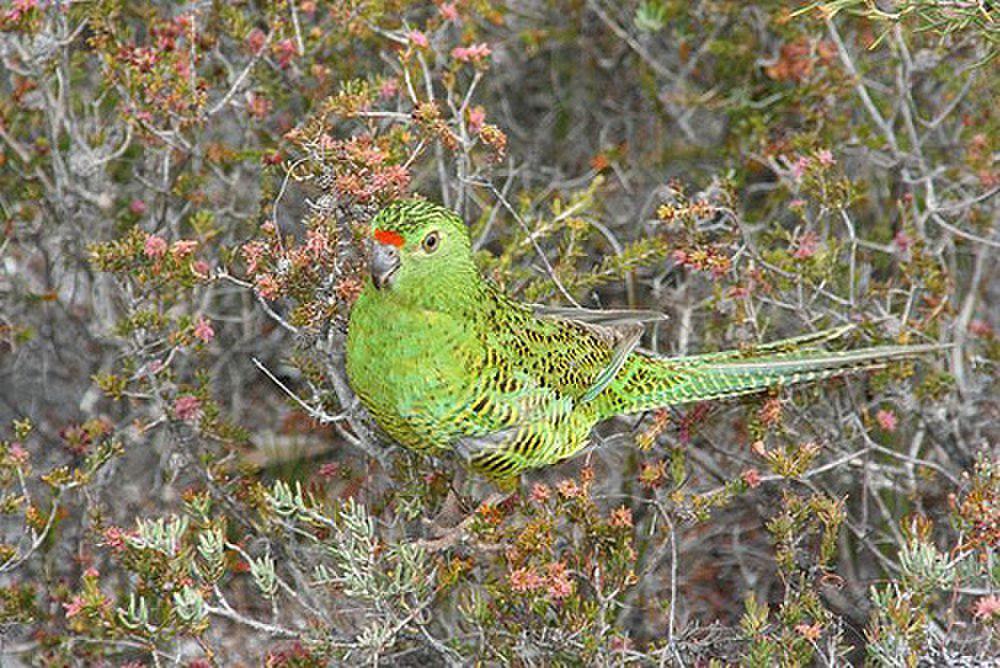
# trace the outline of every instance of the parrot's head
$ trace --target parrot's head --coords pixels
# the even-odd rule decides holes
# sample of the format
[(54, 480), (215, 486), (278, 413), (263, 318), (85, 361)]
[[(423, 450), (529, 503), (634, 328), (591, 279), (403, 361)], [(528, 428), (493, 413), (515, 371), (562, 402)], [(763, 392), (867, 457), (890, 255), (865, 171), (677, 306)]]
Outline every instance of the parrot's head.
[(369, 269), (374, 287), (381, 292), (391, 291), (398, 294), (418, 295), (463, 287), (463, 282), (476, 275), (468, 232), (463, 220), (451, 210), (424, 200), (411, 199), (398, 201), (382, 209), (373, 219)]

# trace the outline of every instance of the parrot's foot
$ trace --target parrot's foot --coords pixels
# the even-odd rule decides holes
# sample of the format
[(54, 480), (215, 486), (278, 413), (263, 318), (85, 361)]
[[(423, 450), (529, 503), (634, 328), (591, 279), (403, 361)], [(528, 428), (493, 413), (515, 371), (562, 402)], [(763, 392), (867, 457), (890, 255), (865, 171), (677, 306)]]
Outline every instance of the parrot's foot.
[(475, 520), (480, 509), (484, 507), (500, 505), (512, 497), (513, 493), (497, 492), (492, 494), (480, 503), (470, 512), (466, 512), (462, 507), (462, 501), (452, 490), (445, 500), (439, 513), (433, 520), (427, 521), (429, 537), (416, 541), (415, 545), (427, 551), (434, 552), (442, 551), (455, 546), (464, 540), (466, 531)]

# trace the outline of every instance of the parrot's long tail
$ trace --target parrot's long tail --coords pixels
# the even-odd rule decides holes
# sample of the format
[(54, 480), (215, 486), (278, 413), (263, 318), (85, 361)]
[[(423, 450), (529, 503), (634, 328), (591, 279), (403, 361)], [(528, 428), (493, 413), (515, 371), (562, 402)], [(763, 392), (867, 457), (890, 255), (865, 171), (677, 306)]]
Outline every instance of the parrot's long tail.
[(675, 404), (735, 397), (778, 387), (820, 380), (852, 372), (881, 368), (893, 361), (913, 358), (943, 348), (939, 345), (886, 346), (836, 352), (813, 348), (801, 348), (801, 344), (811, 345), (840, 336), (844, 330), (831, 331), (769, 344), (748, 352), (733, 351), (675, 358), (664, 358), (638, 353), (631, 356), (601, 398), (606, 402), (605, 410), (609, 415), (638, 412)]

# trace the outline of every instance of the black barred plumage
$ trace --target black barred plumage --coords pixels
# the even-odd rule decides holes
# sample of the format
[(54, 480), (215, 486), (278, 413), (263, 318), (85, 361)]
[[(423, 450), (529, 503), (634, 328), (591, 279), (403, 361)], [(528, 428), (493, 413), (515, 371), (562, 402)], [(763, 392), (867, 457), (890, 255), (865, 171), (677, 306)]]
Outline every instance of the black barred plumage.
[[(472, 467), (498, 479), (511, 479), (525, 469), (547, 466), (578, 453), (588, 445), (594, 424), (611, 416), (688, 402), (723, 399), (882, 366), (893, 360), (911, 358), (935, 350), (935, 346), (888, 346), (837, 353), (819, 347), (846, 334), (847, 327), (739, 350), (675, 358), (663, 358), (635, 350), (642, 330), (618, 311), (603, 318), (600, 312), (560, 309), (553, 311), (514, 302), (476, 272), (466, 227), (454, 213), (426, 201), (406, 201), (386, 207), (373, 222), (373, 234), (398, 248), (380, 256), (399, 259), (384, 266), (379, 288), (369, 281), (351, 314), (346, 364), (351, 384), (383, 429), (405, 446), (422, 451), (458, 453)], [(436, 238), (432, 247), (426, 243), (429, 234)]]

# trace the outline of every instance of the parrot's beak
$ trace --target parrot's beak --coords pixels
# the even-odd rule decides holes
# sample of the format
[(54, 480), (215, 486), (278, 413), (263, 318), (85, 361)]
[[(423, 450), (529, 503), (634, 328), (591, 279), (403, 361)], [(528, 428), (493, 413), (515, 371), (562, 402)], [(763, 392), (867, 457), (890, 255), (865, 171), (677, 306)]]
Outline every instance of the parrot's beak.
[(380, 290), (387, 286), (400, 265), (399, 249), (395, 246), (374, 241), (372, 246), (369, 263), (370, 274), (375, 288)]

